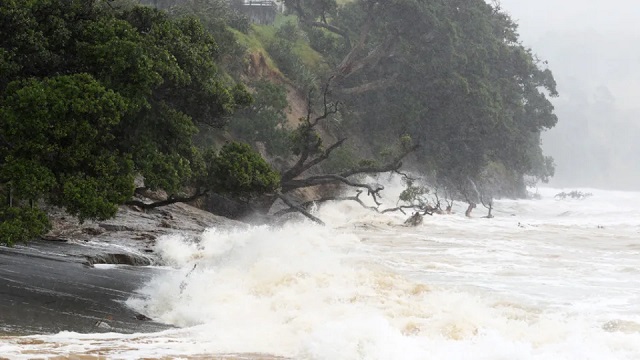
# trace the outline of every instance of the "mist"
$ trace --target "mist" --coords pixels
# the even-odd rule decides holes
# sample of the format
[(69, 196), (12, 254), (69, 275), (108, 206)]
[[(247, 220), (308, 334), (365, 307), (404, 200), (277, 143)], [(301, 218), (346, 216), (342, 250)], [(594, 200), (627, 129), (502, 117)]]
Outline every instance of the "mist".
[(640, 17), (640, 3), (621, 0), (566, 0), (561, 2), (548, 0), (502, 0), (501, 5), (519, 24), (520, 37), (525, 46), (531, 47), (541, 60), (546, 60), (557, 81), (560, 97), (552, 100), (559, 119), (557, 127), (543, 134), (543, 147), (546, 154), (554, 157), (556, 165), (556, 175), (550, 182), (553, 187), (591, 187), (627, 190), (640, 190), (640, 129), (640, 105), (637, 100), (640, 94), (640, 35), (637, 30)]

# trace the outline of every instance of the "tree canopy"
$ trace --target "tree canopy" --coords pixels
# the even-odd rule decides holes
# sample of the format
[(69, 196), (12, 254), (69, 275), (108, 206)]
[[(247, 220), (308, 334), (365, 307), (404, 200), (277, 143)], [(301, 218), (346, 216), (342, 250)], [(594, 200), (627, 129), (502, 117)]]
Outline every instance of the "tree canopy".
[[(117, 6), (105, 1), (68, 1), (38, 0), (26, 2), (9, 0), (0, 4), (0, 27), (3, 34), (15, 34), (0, 39), (0, 196), (4, 199), (0, 216), (5, 230), (30, 213), (20, 215), (16, 212), (39, 200), (63, 208), (82, 219), (104, 219), (114, 215), (118, 206), (130, 198), (134, 190), (134, 176), (141, 175), (147, 188), (163, 188), (170, 194), (180, 191), (186, 186), (202, 185), (206, 174), (203, 154), (191, 141), (199, 125), (219, 128), (226, 125), (229, 114), (251, 102), (252, 98), (243, 85), (234, 82), (220, 70), (217, 65), (221, 55), (215, 39), (196, 18), (186, 16), (172, 17), (164, 11), (130, 4)], [(7, 243), (21, 236), (13, 235)], [(44, 231), (46, 224), (35, 231)]]
[(357, 0), (340, 5), (334, 0), (319, 1), (285, 0), (286, 5), (299, 17), (301, 25), (311, 36), (332, 39), (334, 46), (317, 46), (328, 42), (316, 41), (316, 47), (333, 63), (334, 89), (355, 112), (356, 120), (351, 122), (353, 131), (367, 133), (374, 147), (390, 135), (411, 134), (422, 146), (419, 159), (421, 172), (434, 172), (439, 182), (465, 186), (468, 178), (478, 179), (490, 163), (502, 163), (517, 183), (527, 174), (546, 181), (553, 173), (553, 161), (541, 154), (540, 133), (558, 122), (548, 97), (557, 96), (554, 78), (544, 62), (539, 61), (530, 49), (524, 47), (518, 40), (517, 26), (497, 4), (488, 4), (483, 0), (442, 0), (430, 1), (408, 0)]
[[(128, 1), (82, 0), (7, 0), (0, 3), (0, 33), (12, 35), (0, 38), (0, 236), (8, 244), (40, 234), (50, 226), (39, 208), (42, 203), (62, 207), (80, 219), (105, 219), (114, 215), (119, 205), (131, 201), (136, 176), (142, 177), (146, 188), (166, 190), (170, 198), (151, 207), (219, 191), (244, 199), (267, 193), (297, 207), (287, 195), (299, 187), (340, 183), (365, 189), (375, 197), (381, 189), (353, 179), (361, 174), (398, 170), (407, 154), (414, 153), (415, 170), (430, 175), (434, 184), (469, 200), (481, 188), (493, 194), (523, 195), (525, 176), (545, 181), (554, 174), (553, 159), (542, 155), (540, 133), (556, 125), (557, 118), (549, 98), (557, 96), (556, 83), (546, 63), (519, 42), (516, 23), (495, 3), (489, 4), (482, 0), (282, 0), (294, 18), (269, 31), (253, 26), (224, 0), (190, 0), (168, 5), (165, 11)], [(246, 69), (246, 49), (236, 41), (241, 37), (250, 45), (253, 31), (275, 34), (260, 50), (281, 69), (282, 79), (250, 77)], [(234, 119), (229, 137), (256, 145), (263, 143), (267, 154), (279, 157), (284, 169), (279, 175), (250, 146), (231, 141), (218, 151), (193, 138), (204, 129), (224, 129)], [(285, 114), (293, 87), (318, 90), (320, 79), (327, 79), (321, 107), (313, 107), (311, 98), (298, 128), (290, 129)], [(376, 154), (380, 161), (345, 159), (347, 137), (358, 137), (361, 153)], [(318, 69), (310, 69), (298, 50), (304, 41), (305, 56), (312, 54)], [(318, 165), (333, 158), (336, 174), (323, 174)], [(388, 151), (401, 138), (399, 152)]]

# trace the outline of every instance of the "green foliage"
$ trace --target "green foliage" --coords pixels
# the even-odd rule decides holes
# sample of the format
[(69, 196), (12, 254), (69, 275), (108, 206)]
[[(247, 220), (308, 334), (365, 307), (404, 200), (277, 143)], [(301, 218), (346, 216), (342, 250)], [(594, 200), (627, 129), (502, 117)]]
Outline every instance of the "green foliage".
[(53, 204), (67, 207), (71, 213), (82, 218), (106, 218), (114, 215), (118, 204), (128, 199), (132, 194), (133, 175), (131, 162), (116, 150), (116, 140), (112, 132), (128, 109), (125, 100), (115, 92), (106, 89), (87, 73), (67, 76), (59, 76), (41, 81), (34, 79), (14, 82), (9, 84), (0, 114), (3, 121), (0, 125), (0, 137), (8, 142), (0, 150), (3, 161), (0, 171), (0, 183), (12, 183), (16, 199), (35, 200), (46, 196)]
[(46, 233), (50, 228), (50, 224), (46, 215), (42, 210), (18, 207), (0, 207), (0, 244), (11, 246), (17, 243), (31, 240)]
[(359, 161), (358, 162), (358, 167), (363, 167), (361, 168), (369, 167), (373, 167), (380, 166), (379, 162), (375, 160), (371, 159), (363, 159)]
[(410, 149), (413, 145), (413, 141), (411, 137), (411, 136), (404, 134), (406, 135), (401, 136), (400, 139), (400, 143), (402, 150), (406, 150)]
[(236, 136), (249, 142), (260, 142), (265, 144), (267, 151), (271, 154), (285, 156), (289, 154), (290, 148), (290, 140), (289, 133), (286, 122), (287, 120), (285, 111), (288, 107), (286, 92), (283, 86), (264, 80), (258, 80), (252, 84), (254, 91), (253, 97), (254, 101), (251, 106), (237, 112), (230, 122), (229, 128)]
[(557, 121), (549, 97), (557, 96), (555, 80), (550, 70), (519, 42), (516, 25), (506, 13), (482, 0), (460, 1), (439, 0), (431, 1), (400, 0), (394, 1), (356, 1), (339, 4), (332, 0), (318, 2), (286, 0), (286, 4), (301, 17), (309, 38), (334, 67), (336, 91), (345, 93), (345, 100), (354, 110), (351, 131), (364, 134), (375, 148), (381, 140), (408, 134), (422, 146), (419, 155), (425, 171), (436, 170), (439, 181), (460, 184), (477, 177), (490, 162), (500, 162), (520, 176), (532, 175), (544, 180), (552, 174), (552, 163), (542, 155), (539, 139), (541, 132), (554, 126)]
[[(212, 190), (246, 197), (278, 188), (278, 176), (248, 145), (228, 144), (219, 153), (197, 149), (193, 141), (199, 129), (230, 127), (235, 135), (248, 141), (264, 143), (270, 154), (316, 155), (324, 150), (321, 136), (304, 121), (293, 133), (286, 130), (287, 95), (282, 87), (266, 81), (254, 82), (250, 91), (231, 77), (242, 75), (244, 50), (235, 37), (258, 37), (280, 69), (300, 89), (312, 89), (326, 73), (326, 63), (333, 67), (332, 90), (350, 106), (348, 131), (357, 132), (376, 149), (388, 147), (387, 139), (399, 139), (403, 151), (416, 142), (422, 145), (419, 161), (443, 183), (459, 185), (481, 177), (496, 168), (514, 180), (528, 174), (545, 182), (553, 173), (553, 160), (542, 153), (539, 134), (557, 123), (549, 97), (558, 96), (553, 75), (518, 39), (516, 24), (505, 14), (482, 0), (384, 1), (286, 0), (287, 8), (300, 10), (296, 22), (282, 16), (279, 28), (252, 26), (223, 0), (187, 0), (165, 12), (126, 1), (78, 0), (7, 0), (0, 3), (0, 32), (11, 35), (0, 38), (0, 198), (12, 198), (16, 207), (2, 210), (2, 231), (9, 235), (7, 243), (31, 237), (47, 227), (34, 219), (35, 228), (22, 234), (16, 224), (39, 217), (36, 210), (22, 208), (27, 202), (40, 200), (63, 207), (81, 219), (102, 219), (113, 216), (118, 206), (132, 195), (134, 175), (143, 175), (146, 186), (179, 193), (186, 186), (207, 186)], [(374, 165), (364, 162), (357, 164), (349, 149), (337, 149), (327, 163), (327, 169)], [(410, 184), (404, 197), (414, 202), (422, 190)], [(392, 158), (396, 151), (381, 151), (382, 159)]]
[(323, 142), (321, 137), (315, 129), (311, 128), (304, 118), (298, 120), (302, 121), (295, 130), (290, 133), (291, 152), (292, 151), (294, 155), (300, 155), (305, 150), (309, 151), (310, 154), (314, 154), (319, 153), (322, 149)]
[(248, 18), (235, 9), (230, 6), (227, 0), (186, 0), (178, 3), (169, 9), (170, 14), (175, 17), (191, 17), (198, 18), (205, 28), (213, 37), (219, 47), (220, 61), (221, 65), (227, 70), (235, 74), (241, 74), (243, 62), (238, 60), (244, 56), (246, 49), (238, 43), (234, 34), (230, 27), (235, 29), (244, 34), (248, 33), (250, 29), (250, 23)]
[(276, 63), (279, 69), (300, 88), (304, 90), (314, 89), (318, 86), (317, 81), (317, 77), (313, 70), (306, 65), (300, 53), (296, 49), (296, 45), (300, 39), (300, 32), (296, 24), (292, 21), (288, 21), (283, 24), (276, 30), (274, 38), (266, 45), (266, 49), (271, 57)]
[[(219, 68), (227, 51), (235, 47), (233, 37), (215, 11), (199, 14), (208, 21), (205, 26), (187, 11), (172, 14), (124, 1), (115, 2), (70, 0), (66, 1), (36, 0), (26, 2), (10, 0), (0, 3), (0, 31), (13, 36), (0, 37), (0, 197), (11, 198), (16, 205), (43, 200), (47, 203), (62, 207), (80, 219), (105, 219), (114, 215), (118, 206), (132, 197), (135, 175), (143, 175), (148, 187), (164, 189), (171, 193), (193, 184), (201, 178), (205, 168), (203, 157), (192, 141), (200, 125), (219, 128), (225, 126), (231, 113), (251, 103), (252, 97), (245, 87), (233, 81)], [(17, 234), (13, 226), (24, 219), (9, 209), (2, 224), (12, 240), (31, 236)], [(225, 43), (218, 43), (211, 34), (217, 32)], [(233, 56), (244, 53), (240, 48)]]
[(57, 185), (57, 181), (53, 172), (47, 167), (43, 166), (40, 162), (29, 159), (17, 159), (10, 155), (7, 155), (4, 163), (0, 170), (0, 178), (8, 184), (7, 187), (11, 189), (12, 195), (19, 199), (38, 199), (51, 191)]
[(406, 178), (405, 181), (405, 188), (399, 196), (399, 200), (407, 204), (414, 205), (425, 206), (428, 202), (425, 197), (430, 191), (427, 187), (416, 185), (414, 181), (410, 179)]
[(208, 166), (208, 176), (206, 180), (206, 186), (216, 192), (231, 194), (235, 196), (246, 197), (259, 194), (273, 192), (278, 188), (280, 180), (279, 174), (270, 167), (263, 158), (248, 145), (241, 143), (234, 142), (224, 145), (217, 155), (212, 150), (205, 154), (205, 162)]
[(359, 164), (356, 160), (358, 157), (357, 151), (352, 147), (343, 145), (332, 152), (330, 156), (322, 165), (323, 170), (328, 173), (340, 173), (347, 170), (355, 168)]

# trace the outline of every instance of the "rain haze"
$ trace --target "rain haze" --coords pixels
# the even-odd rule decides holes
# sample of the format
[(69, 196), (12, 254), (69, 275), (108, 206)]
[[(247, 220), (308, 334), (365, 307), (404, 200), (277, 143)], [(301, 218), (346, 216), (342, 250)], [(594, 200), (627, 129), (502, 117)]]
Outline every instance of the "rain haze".
[(640, 190), (640, 106), (640, 30), (640, 2), (625, 0), (535, 0), (501, 0), (501, 6), (518, 22), (520, 36), (525, 46), (531, 47), (541, 60), (547, 60), (558, 84), (559, 98), (553, 100), (559, 120), (558, 125), (543, 135), (543, 144), (546, 153), (554, 157), (556, 164), (556, 175), (550, 184), (560, 187), (592, 187), (628, 190)]

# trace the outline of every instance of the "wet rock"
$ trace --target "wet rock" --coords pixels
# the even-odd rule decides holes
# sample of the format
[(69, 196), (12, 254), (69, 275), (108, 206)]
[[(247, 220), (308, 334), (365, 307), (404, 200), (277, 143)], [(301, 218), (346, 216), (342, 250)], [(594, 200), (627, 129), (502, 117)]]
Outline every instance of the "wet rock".
[(417, 226), (423, 223), (423, 216), (419, 213), (416, 212), (409, 218), (404, 222), (405, 225), (410, 226)]
[(217, 194), (211, 194), (204, 199), (204, 209), (213, 213), (232, 218), (242, 218), (251, 214), (255, 211), (246, 203), (238, 201), (229, 197)]
[(99, 227), (89, 227), (82, 229), (82, 231), (83, 233), (88, 235), (95, 236), (103, 234), (106, 230), (106, 229)]
[(135, 319), (142, 321), (151, 321), (152, 319), (142, 314), (136, 314), (135, 317)]
[(165, 210), (160, 210), (159, 212), (162, 216), (162, 217), (173, 220), (173, 216), (169, 211)]
[(106, 231), (114, 232), (123, 231), (132, 231), (136, 230), (132, 228), (124, 225), (102, 223), (98, 225)]
[[(83, 251), (73, 250), (57, 249), (62, 253), (71, 251), (87, 265), (98, 264), (113, 264), (146, 265), (157, 262), (151, 250), (157, 238), (166, 235), (179, 233), (184, 236), (196, 238), (204, 231), (209, 228), (216, 228), (226, 230), (248, 226), (243, 223), (212, 214), (186, 204), (176, 203), (157, 209), (151, 209), (145, 212), (138, 212), (127, 206), (121, 206), (115, 218), (97, 223), (87, 223), (81, 224), (74, 218), (59, 209), (50, 209), (49, 213), (54, 229), (43, 238), (49, 240), (62, 241), (75, 244), (82, 243), (87, 246), (82, 247)], [(131, 249), (125, 252), (121, 249)]]
[(164, 219), (160, 221), (159, 226), (165, 228), (172, 229), (170, 228), (175, 228), (170, 222)]
[(145, 210), (140, 207), (136, 205), (129, 205), (130, 209), (131, 209), (137, 212), (145, 212), (143, 211)]
[(31, 334), (54, 333), (62, 331), (71, 331), (83, 333), (108, 332), (134, 333), (160, 331), (171, 327), (151, 321), (142, 322), (135, 319), (136, 312), (126, 306), (125, 301), (136, 294), (136, 289), (163, 270), (150, 267), (134, 267), (126, 266), (98, 268), (88, 267), (84, 264), (85, 259), (80, 254), (100, 250), (83, 243), (59, 243), (40, 240), (10, 248), (0, 246), (0, 276), (3, 280), (3, 286), (0, 295), (0, 323), (4, 329), (10, 328), (12, 333), (22, 335)]
[(132, 239), (137, 240), (154, 240), (158, 237), (157, 236), (147, 233), (137, 233), (135, 237)]
[(153, 258), (141, 254), (127, 253), (107, 253), (103, 254), (99, 254), (92, 256), (87, 256), (86, 264), (90, 266), (97, 264), (131, 265), (132, 266), (148, 266), (153, 264)]
[(98, 328), (105, 329), (111, 329), (112, 327), (106, 322), (102, 320), (98, 320), (95, 324), (94, 326)]
[(69, 239), (57, 236), (51, 235), (46, 235), (42, 236), (43, 241), (44, 240), (56, 242), (68, 242), (69, 240)]
[(138, 192), (144, 197), (155, 201), (163, 201), (168, 199), (168, 194), (163, 190), (155, 190), (145, 189)]
[[(188, 205), (180, 203), (140, 212), (127, 206), (121, 206), (115, 218), (106, 221), (81, 223), (76, 219), (58, 208), (47, 208), (53, 229), (41, 239), (32, 241), (25, 245), (19, 244), (12, 248), (0, 247), (0, 276), (3, 280), (3, 286), (0, 292), (0, 324), (21, 334), (58, 332), (63, 330), (81, 332), (122, 332), (127, 333), (163, 330), (170, 327), (146, 318), (138, 319), (138, 314), (125, 305), (125, 300), (135, 295), (135, 291), (154, 274), (163, 270), (147, 266), (157, 263), (159, 259), (152, 249), (156, 239), (162, 236), (179, 233), (183, 236), (196, 238), (207, 228), (226, 230), (248, 226), (242, 223), (215, 215)], [(93, 266), (99, 264), (131, 265), (108, 267)], [(164, 220), (169, 227), (158, 226)]]

